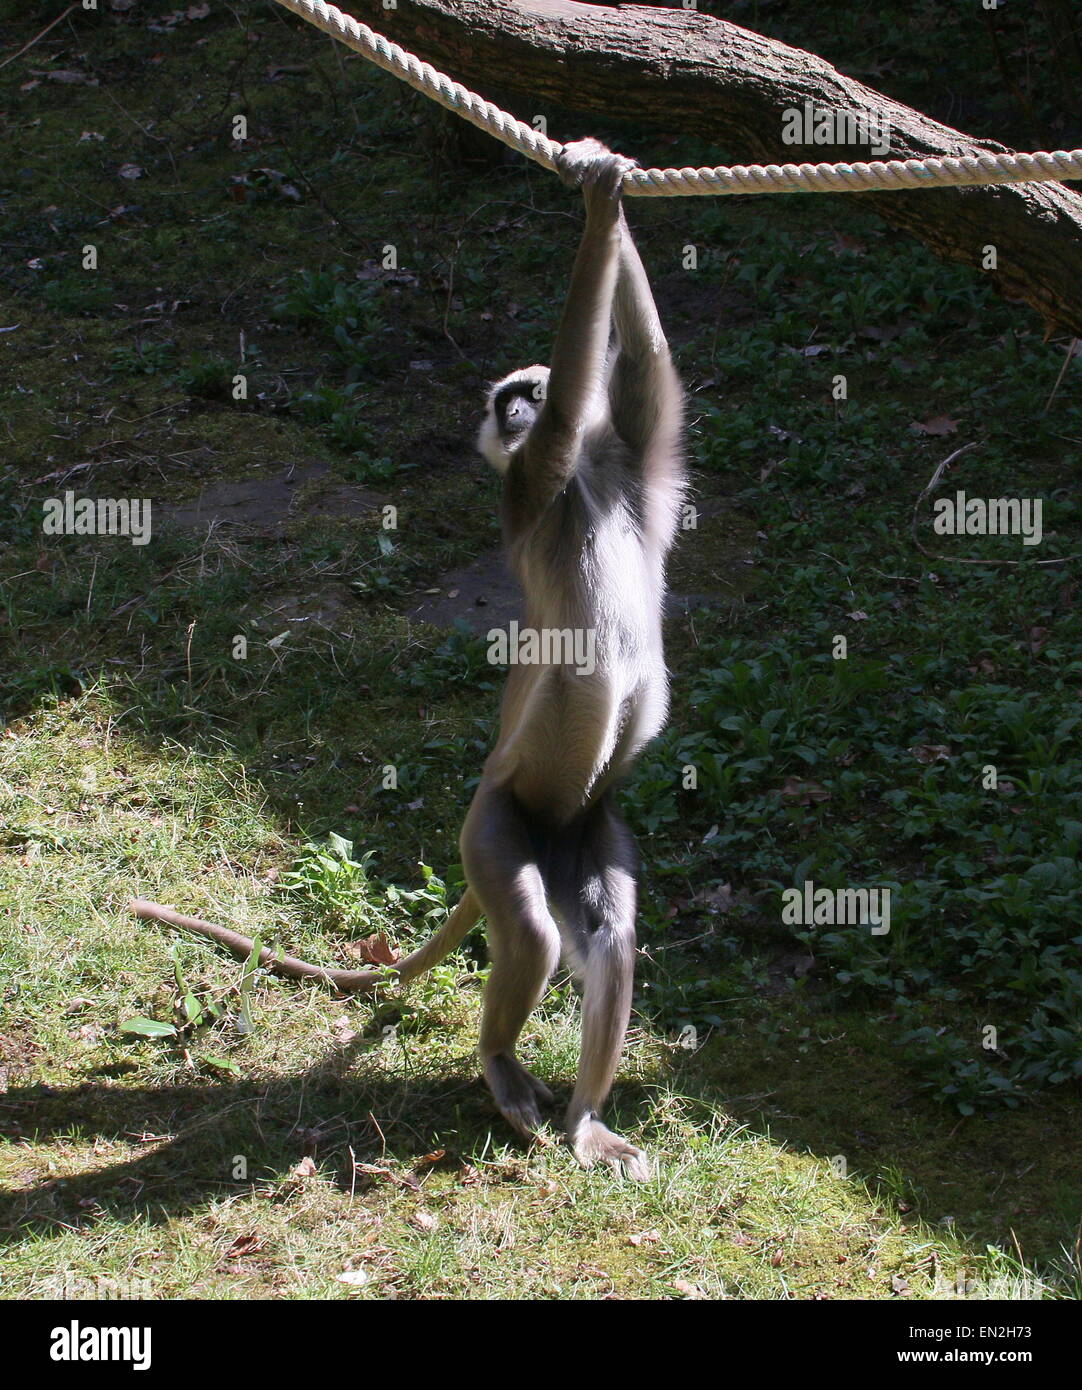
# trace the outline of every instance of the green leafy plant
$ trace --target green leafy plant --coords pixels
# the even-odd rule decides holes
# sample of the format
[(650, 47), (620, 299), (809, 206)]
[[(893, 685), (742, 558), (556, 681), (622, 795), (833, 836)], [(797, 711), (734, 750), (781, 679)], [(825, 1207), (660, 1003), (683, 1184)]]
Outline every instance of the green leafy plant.
[(108, 360), (108, 369), (113, 376), (128, 376), (155, 375), (173, 368), (176, 358), (176, 345), (171, 342), (139, 342), (134, 347), (116, 346), (111, 350)]
[(353, 858), (353, 842), (331, 831), (324, 846), (309, 842), (291, 870), (283, 874), (280, 885), (282, 891), (301, 898), (313, 905), (322, 916), (330, 916), (350, 929), (370, 930), (375, 920), (374, 890), (369, 879), (369, 866), (374, 856), (372, 851), (364, 853), (359, 860)]
[[(170, 1042), (187, 1049), (197, 1036), (228, 1016), (221, 998), (211, 997), (208, 991), (199, 992), (189, 984), (180, 962), (177, 944), (173, 943), (168, 953), (172, 961), (176, 993), (173, 1000), (174, 1021), (170, 1023), (141, 1016), (127, 1019), (119, 1025), (119, 1031), (125, 1035)], [(247, 992), (250, 988), (250, 959), (258, 960), (261, 947), (257, 940), (240, 986), (243, 1024), (237, 1031), (252, 1032), (253, 1026), (249, 1011)], [(240, 1068), (234, 1060), (211, 1054), (205, 1054), (198, 1060), (214, 1069), (239, 1074)]]

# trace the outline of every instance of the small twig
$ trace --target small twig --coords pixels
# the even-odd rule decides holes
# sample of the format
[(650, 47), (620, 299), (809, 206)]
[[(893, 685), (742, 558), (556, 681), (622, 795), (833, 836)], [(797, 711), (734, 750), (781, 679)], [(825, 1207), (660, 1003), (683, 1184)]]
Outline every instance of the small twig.
[(444, 335), (457, 349), (458, 345), (447, 328), (452, 305), (455, 272), (461, 241), (456, 239), (448, 264), (447, 285), (444, 308), (442, 327)]
[(63, 469), (38, 477), (33, 480), (36, 485), (54, 481), (65, 481), (76, 474), (92, 468), (100, 466), (100, 461), (89, 461), (74, 466), (68, 469)]
[(191, 652), (191, 647), (194, 631), (197, 621), (194, 619), (189, 625), (187, 631), (186, 658), (187, 673), (189, 692), (191, 691), (192, 683)]
[(380, 1156), (381, 1160), (386, 1157), (387, 1143), (384, 1133), (373, 1113), (369, 1111), (367, 1116), (379, 1135), (381, 1142)]
[(989, 33), (996, 63), (1004, 83), (1008, 89), (1019, 112), (1035, 133), (1043, 138), (1041, 123), (1038, 119), (1030, 96), (1015, 80), (1001, 43), (998, 29), (992, 13), (986, 9), (983, 16)]
[[(911, 523), (911, 527), (914, 543), (925, 555), (930, 554), (919, 541), (917, 531), (917, 521), (919, 509), (922, 502), (938, 485), (945, 471), (959, 457), (978, 446), (975, 441), (955, 451), (939, 464), (932, 477), (919, 496), (915, 504)], [(930, 558), (939, 558), (933, 554)]]
[(37, 35), (11, 56), (0, 63), (0, 69), (14, 61), (38, 42), (73, 11), (82, 7), (77, 3), (73, 3)]
[(922, 554), (936, 562), (978, 565), (1001, 565), (1021, 567), (1057, 565), (1067, 563), (1082, 557), (1082, 553), (1045, 560), (1022, 561), (1009, 559), (957, 557), (930, 551), (921, 542), (918, 535), (918, 513), (922, 502), (938, 485), (944, 473), (954, 461), (977, 446), (976, 440), (956, 450), (939, 464), (932, 477), (919, 496), (914, 506), (911, 524), (912, 542)]
[(98, 557), (95, 553), (88, 590), (88, 594), (86, 604), (86, 612), (89, 616), (96, 575)]
[(363, 139), (364, 133), (363, 126), (354, 97), (350, 90), (346, 75), (342, 52), (343, 45), (328, 36), (338, 67), (342, 87), (349, 95), (349, 102), (358, 136)]
[(844, 563), (828, 553), (816, 550), (813, 553), (829, 560), (838, 565), (843, 570), (848, 591), (851, 600), (854, 604), (858, 601), (849, 576), (848, 569)]
[(346, 240), (356, 246), (367, 244), (367, 239), (363, 235), (354, 220), (338, 211), (330, 203), (321, 189), (316, 187), (305, 171), (303, 161), (298, 158), (283, 130), (278, 130), (277, 137), (281, 143), (291, 167), (291, 175), (305, 186), (324, 214), (336, 228), (345, 234)]
[(1047, 413), (1055, 397), (1073, 355), (1078, 341), (1078, 337), (1072, 337), (1068, 345), (1064, 361), (1048, 399), (1041, 413), (1043, 415)]

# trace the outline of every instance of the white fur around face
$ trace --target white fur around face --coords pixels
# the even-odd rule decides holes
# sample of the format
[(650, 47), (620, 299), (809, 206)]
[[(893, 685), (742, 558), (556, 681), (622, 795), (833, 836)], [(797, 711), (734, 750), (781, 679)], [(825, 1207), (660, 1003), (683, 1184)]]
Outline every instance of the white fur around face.
[[(539, 364), (514, 371), (493, 384), (487, 392), (484, 417), (477, 438), (477, 447), (479, 452), (496, 471), (502, 474), (507, 472), (513, 450), (501, 436), (495, 416), (494, 400), (497, 394), (507, 386), (516, 385), (539, 386), (541, 399), (544, 399), (549, 377), (549, 367)], [(522, 447), (520, 439), (513, 448)]]
[(496, 471), (502, 474), (509, 468), (510, 454), (500, 437), (495, 417), (495, 410), (490, 402), (486, 407), (484, 417), (476, 441), (476, 446), (479, 452)]

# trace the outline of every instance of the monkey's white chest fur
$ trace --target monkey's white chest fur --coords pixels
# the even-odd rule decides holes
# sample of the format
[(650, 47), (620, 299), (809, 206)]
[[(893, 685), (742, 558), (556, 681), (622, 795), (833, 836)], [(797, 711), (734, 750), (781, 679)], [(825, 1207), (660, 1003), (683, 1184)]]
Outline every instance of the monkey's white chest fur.
[[(588, 664), (542, 659), (512, 668), (504, 698), (500, 739), (491, 761), (491, 771), (530, 809), (558, 823), (571, 819), (627, 769), (638, 750), (661, 729), (667, 715), (668, 692), (661, 633), (663, 559), (652, 551), (624, 498), (600, 508), (596, 499), (568, 489), (568, 493), (514, 556), (526, 594), (526, 624), (534, 631), (553, 629), (567, 635), (561, 650), (592, 655)], [(557, 642), (549, 642), (546, 656), (561, 649)]]

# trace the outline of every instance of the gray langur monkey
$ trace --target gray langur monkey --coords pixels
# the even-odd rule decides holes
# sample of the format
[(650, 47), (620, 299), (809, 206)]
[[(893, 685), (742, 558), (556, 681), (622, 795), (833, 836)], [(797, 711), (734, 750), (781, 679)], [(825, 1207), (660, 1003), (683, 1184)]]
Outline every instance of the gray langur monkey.
[[(550, 364), (516, 371), (490, 387), (477, 447), (503, 477), (501, 513), (507, 556), (524, 589), (528, 630), (593, 633), (592, 670), (553, 661), (510, 665), (495, 749), (487, 760), (459, 839), (467, 890), (441, 930), (391, 971), (326, 970), (265, 951), (264, 963), (289, 975), (324, 978), (344, 990), (372, 989), (392, 974), (407, 982), (438, 962), (485, 916), (493, 965), (485, 991), (479, 1051), (488, 1085), (503, 1116), (525, 1137), (541, 1126), (540, 1105), (553, 1095), (515, 1056), (518, 1036), (563, 955), (582, 987), (582, 1034), (578, 1078), (566, 1117), (567, 1140), (582, 1166), (603, 1162), (635, 1180), (650, 1176), (647, 1155), (607, 1128), (600, 1117), (617, 1068), (630, 1015), (635, 951), (636, 855), (632, 838), (613, 801), (613, 787), (667, 718), (668, 684), (662, 642), (665, 559), (674, 537), (685, 481), (682, 457), (683, 397), (643, 267), (622, 211), (619, 186), (634, 163), (590, 139), (567, 145), (556, 162), (564, 182), (583, 189), (586, 222)], [(207, 933), (242, 955), (252, 950), (249, 938), (150, 904), (135, 903), (134, 911)]]

